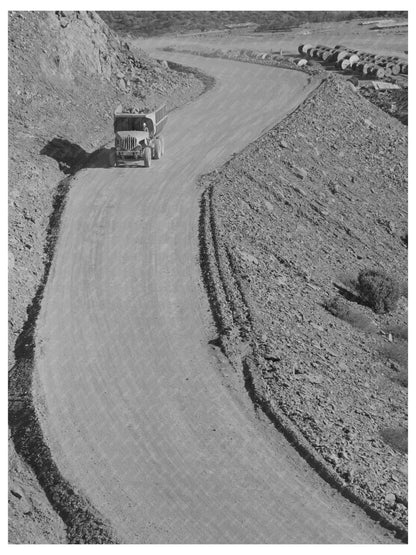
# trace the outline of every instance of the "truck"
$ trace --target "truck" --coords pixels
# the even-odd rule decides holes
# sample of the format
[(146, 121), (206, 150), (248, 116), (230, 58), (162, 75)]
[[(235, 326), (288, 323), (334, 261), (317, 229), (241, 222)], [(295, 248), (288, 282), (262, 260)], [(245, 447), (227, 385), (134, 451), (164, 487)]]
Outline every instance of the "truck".
[(115, 166), (122, 166), (139, 165), (139, 161), (143, 161), (145, 167), (150, 167), (152, 160), (160, 159), (164, 153), (164, 139), (161, 134), (161, 132), (167, 121), (167, 110), (165, 104), (153, 111), (140, 111), (135, 108), (125, 109), (120, 105), (114, 110), (114, 122), (115, 146), (111, 156), (110, 165)]

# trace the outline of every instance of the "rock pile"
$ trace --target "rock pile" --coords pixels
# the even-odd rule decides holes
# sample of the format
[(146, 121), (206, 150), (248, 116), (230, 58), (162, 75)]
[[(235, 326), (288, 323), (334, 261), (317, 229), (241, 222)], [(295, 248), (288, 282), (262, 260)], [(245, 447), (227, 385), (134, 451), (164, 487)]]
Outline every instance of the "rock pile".
[[(299, 109), (230, 161), (220, 171), (201, 179), (209, 192), (216, 258), (221, 267), (208, 287), (214, 312), (221, 313), (223, 346), (232, 357), (242, 343), (247, 345), (255, 364), (246, 357), (245, 367), (262, 403), (302, 446), (307, 443), (314, 456), (352, 495), (365, 500), (398, 529), (403, 530), (407, 522), (407, 456), (404, 448), (407, 426), (406, 341), (400, 331), (407, 326), (407, 302), (402, 298), (396, 311), (387, 315), (377, 315), (357, 301), (353, 282), (362, 268), (377, 268), (405, 283), (407, 274), (407, 246), (400, 238), (407, 233), (407, 128), (370, 103), (332, 74)], [(336, 317), (325, 308), (325, 303), (335, 297), (343, 300), (351, 317), (349, 322)], [(385, 428), (394, 431), (383, 435)]]

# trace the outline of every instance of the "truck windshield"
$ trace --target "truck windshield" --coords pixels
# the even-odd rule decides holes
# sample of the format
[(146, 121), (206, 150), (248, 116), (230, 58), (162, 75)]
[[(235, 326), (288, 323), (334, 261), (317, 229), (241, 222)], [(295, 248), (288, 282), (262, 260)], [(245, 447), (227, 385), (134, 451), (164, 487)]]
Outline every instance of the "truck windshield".
[(143, 131), (143, 125), (146, 118), (130, 117), (116, 117), (114, 124), (114, 132), (125, 131)]

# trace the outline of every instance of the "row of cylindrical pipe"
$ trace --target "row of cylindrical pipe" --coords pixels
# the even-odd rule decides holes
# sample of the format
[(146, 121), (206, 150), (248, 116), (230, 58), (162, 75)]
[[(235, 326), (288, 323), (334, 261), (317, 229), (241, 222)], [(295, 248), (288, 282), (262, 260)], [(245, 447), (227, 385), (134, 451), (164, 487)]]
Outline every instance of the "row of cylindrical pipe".
[(320, 59), (325, 62), (335, 64), (339, 69), (356, 71), (363, 74), (382, 78), (401, 73), (408, 74), (408, 63), (394, 56), (381, 56), (356, 50), (350, 49), (341, 45), (337, 45), (333, 48), (323, 45), (312, 46), (308, 44), (304, 44), (299, 46), (298, 50), (300, 54), (307, 57)]

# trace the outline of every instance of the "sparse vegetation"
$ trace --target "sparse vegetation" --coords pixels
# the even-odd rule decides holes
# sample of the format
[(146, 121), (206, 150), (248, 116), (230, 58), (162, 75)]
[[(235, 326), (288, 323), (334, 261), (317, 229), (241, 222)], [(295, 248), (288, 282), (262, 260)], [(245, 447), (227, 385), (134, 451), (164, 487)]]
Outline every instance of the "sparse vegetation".
[(408, 454), (408, 430), (404, 428), (385, 428), (380, 431), (380, 435), (384, 442), (390, 445), (394, 449), (403, 453)]
[[(408, 125), (408, 90), (407, 86), (405, 86), (398, 90), (393, 90), (379, 91), (375, 90), (371, 87), (363, 87), (360, 89), (360, 93), (380, 108), (399, 120), (405, 125)], [(403, 243), (407, 246), (407, 232), (402, 239)]]
[(376, 270), (371, 270), (367, 269), (360, 272), (358, 276), (357, 285), (358, 292), (362, 301), (377, 313), (387, 313), (393, 311), (397, 306), (398, 301), (401, 295), (401, 287), (396, 281), (383, 272)]
[(336, 297), (326, 302), (324, 306), (333, 315), (345, 321), (356, 328), (369, 333), (373, 333), (377, 331), (377, 328), (375, 324), (369, 317), (350, 307), (347, 303)]
[(407, 342), (402, 342), (398, 343), (389, 343), (382, 347), (380, 352), (388, 359), (394, 363), (396, 363), (402, 368), (397, 370), (400, 372), (396, 380), (404, 386), (407, 387), (407, 379), (408, 357), (408, 346)]
[(405, 388), (408, 388), (408, 370), (406, 369), (401, 369), (398, 374), (394, 379), (394, 381), (395, 381)]
[(383, 329), (383, 331), (387, 334), (391, 333), (390, 334), (395, 338), (407, 341), (408, 337), (408, 326), (403, 324), (397, 324), (395, 325), (388, 326)]

